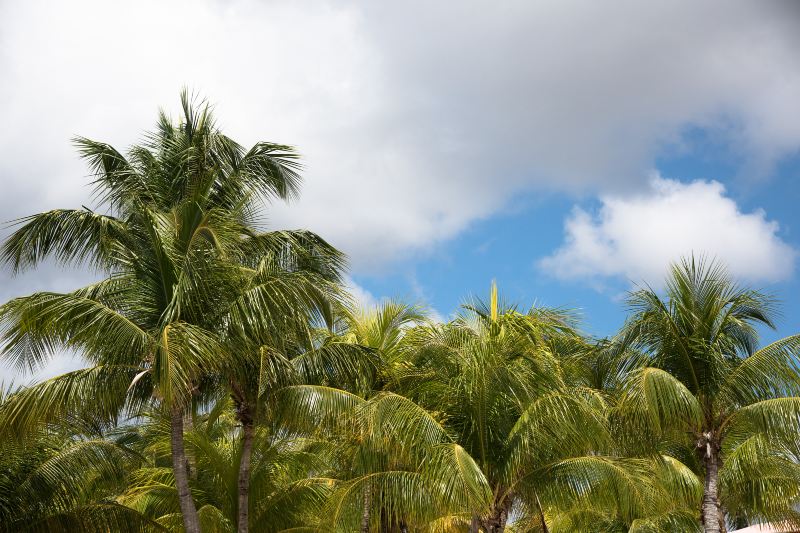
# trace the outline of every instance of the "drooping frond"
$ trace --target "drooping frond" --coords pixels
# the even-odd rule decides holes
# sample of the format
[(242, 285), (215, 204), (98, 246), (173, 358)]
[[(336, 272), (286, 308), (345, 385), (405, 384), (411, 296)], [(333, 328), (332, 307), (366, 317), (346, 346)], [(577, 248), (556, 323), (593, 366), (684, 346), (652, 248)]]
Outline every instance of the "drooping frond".
[(45, 258), (51, 257), (61, 264), (81, 264), (86, 263), (95, 268), (111, 269), (122, 259), (131, 255), (125, 244), (125, 223), (109, 215), (102, 215), (86, 209), (80, 210), (54, 210), (22, 218), (14, 222), (14, 226), (20, 226), (3, 244), (0, 254), (0, 261), (11, 266), (14, 272), (22, 271), (35, 267)]
[(140, 401), (127, 397), (132, 381), (140, 368), (128, 366), (97, 366), (67, 373), (19, 390), (7, 397), (0, 407), (0, 428), (3, 434), (20, 438), (31, 432), (35, 432), (45, 424), (59, 421), (69, 414), (76, 414), (101, 420), (112, 421), (128, 404), (128, 409), (135, 409)]
[(721, 393), (724, 402), (736, 405), (744, 405), (770, 398), (800, 395), (800, 335), (795, 335), (777, 341), (760, 349), (740, 362), (727, 377)]
[(14, 299), (0, 307), (0, 326), (5, 343), (3, 354), (14, 364), (22, 368), (35, 369), (44, 363), (50, 355), (60, 348), (79, 350), (92, 360), (101, 361), (107, 353), (117, 363), (136, 364), (147, 351), (150, 339), (147, 333), (120, 312), (105, 305), (101, 302), (80, 294), (66, 294), (42, 292)]
[(619, 403), (619, 412), (633, 424), (645, 426), (659, 432), (680, 428), (698, 428), (703, 418), (702, 408), (697, 399), (684, 384), (667, 372), (658, 368), (646, 367), (632, 372), (625, 381), (623, 388), (623, 395)]

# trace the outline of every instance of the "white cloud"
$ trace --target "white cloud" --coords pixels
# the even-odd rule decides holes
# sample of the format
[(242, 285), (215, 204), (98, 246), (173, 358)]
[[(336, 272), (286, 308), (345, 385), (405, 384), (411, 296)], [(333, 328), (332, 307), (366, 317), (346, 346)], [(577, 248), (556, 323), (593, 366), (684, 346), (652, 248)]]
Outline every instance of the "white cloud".
[(344, 281), (344, 284), (346, 289), (352, 297), (357, 308), (362, 309), (371, 309), (379, 304), (380, 300), (374, 296), (371, 292), (354, 281), (351, 277), (347, 276)]
[(306, 188), (298, 205), (274, 208), (269, 217), (275, 225), (312, 228), (352, 255), (355, 270), (363, 272), (457, 234), (472, 221), (495, 213), (516, 193), (538, 187), (569, 191), (607, 192), (644, 185), (640, 177), (665, 145), (678, 146), (686, 126), (710, 127), (735, 147), (751, 169), (768, 169), (776, 159), (800, 146), (800, 73), (795, 59), (800, 40), (791, 3), (745, 1), (576, 3), (560, 1), (484, 3), (368, 3), (315, 1), (279, 3), (250, 0), (123, 3), (89, 0), (72, 2), (3, 2), (0, 6), (0, 113), (0, 175), (6, 192), (0, 200), (0, 210), (6, 219), (48, 208), (86, 203), (85, 171), (67, 142), (76, 133), (126, 146), (137, 140), (139, 133), (151, 125), (157, 105), (174, 109), (178, 89), (186, 83), (218, 102), (219, 120), (233, 137), (248, 142), (264, 139), (297, 144), (307, 159)]
[(661, 283), (670, 263), (692, 254), (715, 258), (725, 263), (733, 276), (750, 281), (776, 281), (791, 276), (797, 252), (780, 239), (776, 222), (768, 220), (765, 212), (761, 210), (750, 213), (742, 213), (735, 202), (725, 195), (725, 188), (716, 181), (696, 181), (686, 184), (656, 176), (647, 193), (629, 196), (612, 195), (601, 198), (602, 204), (596, 216), (577, 207), (565, 223), (565, 242), (561, 248), (538, 263), (544, 270), (561, 279), (583, 279), (596, 282), (609, 277), (623, 276), (635, 282), (645, 281), (657, 285)]
[(86, 367), (86, 361), (78, 355), (73, 353), (68, 352), (56, 355), (51, 358), (40, 368), (38, 368), (31, 372), (27, 370), (21, 370), (11, 366), (6, 362), (0, 362), (0, 388), (6, 388), (12, 385), (17, 386), (30, 384), (42, 381), (59, 375)]

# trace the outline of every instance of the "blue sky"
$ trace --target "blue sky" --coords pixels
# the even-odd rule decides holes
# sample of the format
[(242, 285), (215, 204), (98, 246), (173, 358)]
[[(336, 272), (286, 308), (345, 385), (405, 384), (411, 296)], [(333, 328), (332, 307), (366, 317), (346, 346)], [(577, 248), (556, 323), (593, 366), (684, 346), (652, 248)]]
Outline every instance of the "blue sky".
[[(535, 304), (568, 308), (580, 312), (583, 330), (588, 334), (601, 337), (614, 334), (626, 317), (624, 296), (634, 285), (644, 280), (618, 276), (606, 280), (602, 289), (588, 282), (558, 280), (538, 265), (537, 260), (552, 253), (563, 241), (563, 223), (575, 205), (574, 198), (562, 194), (551, 193), (520, 198), (507, 212), (474, 223), (457, 237), (426, 254), (418, 254), (396, 265), (391, 274), (356, 276), (355, 281), (373, 295), (392, 296), (411, 301), (427, 302), (445, 317), (456, 311), (469, 295), (486, 296), (491, 279), (496, 279), (507, 300), (525, 307)], [(704, 143), (691, 140), (692, 153), (658, 159), (657, 168), (664, 175), (685, 182), (712, 177), (725, 185), (728, 192), (745, 213), (761, 209), (781, 224), (778, 233), (785, 242), (796, 249), (800, 249), (800, 217), (797, 210), (800, 200), (800, 155), (785, 157), (772, 173), (754, 184), (740, 177), (741, 166), (729, 162), (725, 148), (708, 151)], [(754, 288), (760, 288), (779, 299), (781, 312), (775, 331), (763, 329), (763, 342), (800, 332), (800, 282), (796, 271), (784, 280), (775, 282), (759, 281), (742, 282)], [(590, 198), (578, 203), (590, 210), (597, 209), (597, 200)]]
[[(511, 302), (569, 307), (581, 311), (585, 331), (596, 336), (612, 335), (624, 318), (624, 294), (637, 281), (658, 285), (669, 262), (693, 252), (721, 259), (740, 282), (769, 290), (783, 301), (784, 314), (773, 337), (800, 331), (798, 295), (800, 124), (799, 4), (781, 0), (619, 1), (612, 4), (577, 0), (426, 2), (184, 0), (125, 3), (90, 0), (0, 2), (0, 174), (3, 221), (54, 208), (92, 205), (86, 170), (68, 141), (78, 134), (126, 148), (154, 124), (158, 107), (175, 113), (180, 89), (187, 85), (212, 103), (224, 132), (246, 145), (265, 140), (296, 145), (305, 160), (303, 196), (291, 205), (271, 205), (263, 212), (270, 228), (313, 229), (350, 256), (353, 290), (366, 303), (393, 296), (430, 305), (446, 319), (469, 294), (485, 294), (493, 278)], [(0, 300), (38, 290), (69, 290), (92, 280), (96, 273), (47, 266), (19, 277), (0, 272)], [(79, 366), (78, 359), (59, 355), (37, 377)]]

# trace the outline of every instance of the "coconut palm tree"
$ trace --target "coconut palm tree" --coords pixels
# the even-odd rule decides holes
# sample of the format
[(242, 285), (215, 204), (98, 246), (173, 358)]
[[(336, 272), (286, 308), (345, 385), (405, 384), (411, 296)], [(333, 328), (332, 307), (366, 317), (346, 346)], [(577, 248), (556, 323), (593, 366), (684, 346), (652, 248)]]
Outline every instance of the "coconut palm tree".
[[(390, 300), (379, 303), (372, 308), (355, 308), (344, 309), (340, 322), (341, 336), (345, 341), (373, 349), (378, 359), (377, 371), (373, 380), (362, 389), (362, 396), (368, 398), (397, 387), (398, 374), (406, 366), (404, 334), (409, 328), (428, 321), (427, 315), (421, 307)], [(413, 459), (400, 460), (399, 455), (375, 445), (373, 440), (361, 438), (348, 442), (357, 446), (343, 447), (349, 451), (351, 470), (342, 474), (346, 479), (357, 479), (364, 474), (368, 476), (389, 468), (397, 470), (404, 468), (414, 470)], [(391, 518), (384, 503), (386, 491), (380, 490), (374, 482), (363, 483), (363, 499), (360, 528), (362, 532), (368, 532), (374, 517), (378, 515), (382, 529), (389, 529), (389, 522), (394, 520), (398, 528), (407, 528), (409, 517), (405, 516)], [(362, 434), (365, 430), (361, 428), (356, 434)]]
[[(588, 498), (577, 499), (574, 505), (566, 505), (554, 510), (550, 527), (551, 533), (649, 533), (677, 531), (691, 533), (701, 531), (696, 515), (696, 508), (702, 496), (702, 483), (690, 468), (669, 455), (655, 458), (631, 458), (619, 460), (617, 464), (624, 469), (629, 484), (598, 486)], [(620, 497), (609, 500), (608, 496), (616, 492), (630, 505), (619, 506)], [(524, 528), (516, 526), (514, 532), (531, 531), (541, 532), (538, 528)], [(518, 520), (519, 525), (527, 525), (534, 520)]]
[(796, 505), (800, 500), (800, 467), (797, 461), (800, 438), (796, 428), (800, 417), (800, 336), (784, 338), (758, 349), (758, 326), (773, 326), (775, 302), (763, 293), (738, 286), (720, 265), (690, 258), (672, 266), (663, 297), (649, 287), (630, 294), (629, 303), (633, 313), (621, 334), (622, 343), (640, 349), (648, 355), (647, 364), (627, 373), (619, 409), (630, 422), (631, 434), (660, 440), (666, 435), (692, 449), (703, 481), (703, 494), (700, 513), (705, 532), (725, 531), (725, 518), (745, 517), (751, 520), (797, 521)]
[[(359, 384), (368, 381), (374, 373), (375, 361), (371, 350), (354, 343), (344, 342), (330, 335), (321, 336), (317, 321), (322, 320), (332, 326), (331, 317), (325, 304), (331, 301), (325, 294), (313, 307), (288, 309), (281, 306), (284, 302), (277, 302), (277, 309), (264, 304), (255, 307), (270, 312), (246, 323), (236, 318), (237, 313), (248, 317), (255, 306), (241, 304), (247, 301), (250, 288), (245, 284), (240, 297), (233, 293), (235, 303), (230, 312), (222, 315), (219, 329), (224, 331), (229, 359), (222, 374), (235, 406), (236, 417), (241, 428), (242, 449), (237, 462), (239, 466), (238, 489), (239, 493), (237, 526), (240, 533), (247, 532), (249, 523), (250, 461), (259, 424), (274, 421), (280, 402), (287, 400), (279, 394), (285, 387), (303, 384), (335, 384), (342, 387), (361, 388)], [(313, 277), (302, 281), (294, 279), (293, 284), (308, 283), (307, 294), (313, 294), (320, 280)], [(304, 278), (309, 272), (288, 270), (284, 267), (282, 275)], [(317, 311), (316, 316), (311, 316), (310, 310)]]
[(439, 419), (407, 398), (391, 392), (380, 392), (367, 399), (340, 389), (315, 385), (297, 385), (282, 390), (285, 424), (299, 434), (311, 435), (332, 443), (335, 453), (332, 458), (330, 477), (324, 480), (333, 488), (315, 526), (325, 531), (348, 532), (352, 531), (389, 533), (414, 531), (441, 530), (439, 522), (468, 515), (475, 509), (488, 510), (491, 492), (479, 467), (459, 444), (455, 442)]
[[(183, 117), (176, 125), (162, 111), (155, 131), (125, 156), (109, 145), (78, 137), (76, 143), (92, 170), (97, 203), (107, 214), (85, 209), (51, 211), (27, 217), (3, 246), (2, 259), (17, 271), (32, 268), (47, 257), (66, 264), (94, 266), (105, 277), (102, 281), (69, 293), (38, 293), (13, 300), (0, 308), (5, 358), (21, 367), (36, 368), (61, 347), (78, 351), (93, 366), (54, 378), (24, 391), (5, 406), (4, 425), (20, 430), (71, 412), (99, 411), (111, 420), (123, 409), (138, 413), (143, 403), (156, 401), (170, 411), (173, 470), (186, 532), (199, 532), (199, 522), (189, 486), (183, 442), (184, 413), (204, 377), (224, 370), (226, 345), (212, 328), (220, 312), (244, 330), (279, 306), (291, 309), (313, 307), (331, 284), (310, 270), (298, 275), (284, 272), (276, 249), (299, 242), (325, 243), (308, 232), (291, 232), (280, 235), (262, 233), (257, 225), (256, 212), (265, 199), (295, 197), (299, 187), (297, 155), (290, 147), (263, 142), (247, 150), (218, 131), (208, 105), (195, 103), (185, 91), (181, 96)], [(242, 297), (231, 303), (226, 296), (232, 292)], [(245, 295), (235, 289), (247, 286)], [(301, 260), (308, 254), (292, 254)]]
[(339, 321), (339, 336), (342, 341), (370, 348), (374, 351), (379, 361), (375, 382), (369, 384), (365, 392), (369, 393), (384, 390), (394, 390), (397, 386), (397, 379), (407, 365), (407, 350), (403, 341), (405, 333), (411, 328), (428, 322), (429, 317), (425, 309), (417, 305), (410, 305), (394, 300), (388, 300), (378, 304), (371, 308), (346, 308), (342, 310)]
[[(255, 530), (267, 532), (278, 531), (306, 525), (318, 514), (330, 489), (327, 484), (310, 480), (311, 473), (325, 472), (330, 451), (326, 443), (287, 436), (277, 424), (262, 422), (255, 432), (251, 462), (251, 477), (248, 481), (250, 492), (256, 496), (251, 505), (249, 518)], [(210, 404), (195, 416), (193, 428), (185, 434), (186, 446), (194, 461), (193, 487), (201, 525), (204, 532), (232, 532), (238, 529), (239, 512), (238, 491), (239, 470), (244, 442), (232, 398), (226, 397)], [(130, 429), (136, 437), (133, 447), (146, 461), (130, 473), (128, 484), (118, 499), (123, 504), (170, 531), (182, 531), (181, 515), (170, 466), (169, 417), (158, 411), (143, 413), (143, 421)]]
[[(142, 514), (121, 504), (116, 497), (129, 481), (131, 472), (141, 464), (141, 458), (132, 447), (127, 435), (96, 421), (67, 418), (59, 424), (41, 428), (22, 442), (5, 435), (0, 442), (0, 532), (65, 532), (74, 531), (97, 532), (115, 531), (136, 533), (160, 531), (158, 525)], [(8, 401), (15, 393), (8, 393), (1, 401)]]
[(631, 370), (644, 366), (647, 360), (644, 354), (607, 339), (596, 341), (579, 337), (556, 337), (556, 351), (564, 377), (570, 387), (588, 388), (603, 396), (609, 416), (608, 428), (611, 433), (610, 446), (589, 457), (579, 457), (565, 460), (551, 466), (551, 472), (563, 481), (550, 487), (556, 491), (545, 499), (551, 502), (548, 524), (543, 527), (541, 517), (524, 511), (516, 516), (511, 530), (515, 533), (528, 532), (613, 532), (698, 531), (697, 511), (702, 494), (702, 481), (694, 474), (695, 461), (690, 453), (688, 465), (683, 462), (687, 459), (680, 443), (665, 439), (645, 441), (629, 434), (631, 428), (622, 423), (616, 411), (626, 377)]
[(368, 349), (375, 357), (375, 373), (361, 373), (362, 379), (356, 382), (333, 379), (322, 385), (300, 385), (287, 387), (281, 391), (281, 405), (287, 425), (300, 434), (317, 435), (335, 443), (336, 454), (331, 482), (335, 488), (318, 525), (326, 530), (349, 531), (408, 531), (416, 527), (423, 527), (444, 516), (478, 507), (487, 497), (485, 482), (469, 456), (455, 443), (436, 417), (406, 398), (391, 391), (397, 384), (397, 376), (407, 365), (404, 355), (403, 335), (408, 329), (427, 320), (421, 308), (387, 300), (371, 309), (342, 309), (334, 332), (327, 340)]
[(607, 476), (616, 476), (620, 469), (607, 468), (605, 458), (583, 458), (588, 454), (602, 450), (608, 444), (609, 434), (605, 426), (603, 396), (590, 388), (569, 385), (566, 379), (557, 353), (558, 337), (574, 335), (568, 315), (555, 310), (535, 307), (525, 314), (499, 302), (497, 288), (493, 283), (489, 302), (466, 305), (462, 314), (451, 323), (418, 328), (408, 335), (408, 342), (415, 347), (412, 363), (400, 382), (407, 395), (433, 413), (439, 413), (457, 442), (474, 458), (488, 482), (493, 495), (489, 512), (475, 511), (464, 520), (471, 532), (501, 533), (514, 513), (535, 516), (542, 529), (547, 530), (546, 514), (559, 485), (566, 487), (574, 475), (592, 476), (601, 467)]

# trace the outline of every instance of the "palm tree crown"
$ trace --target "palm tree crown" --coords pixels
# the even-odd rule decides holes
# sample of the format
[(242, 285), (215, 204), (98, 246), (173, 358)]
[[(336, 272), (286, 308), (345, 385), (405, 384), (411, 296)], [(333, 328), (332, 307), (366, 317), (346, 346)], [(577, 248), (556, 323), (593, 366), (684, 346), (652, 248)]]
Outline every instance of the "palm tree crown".
[(87, 209), (51, 211), (25, 218), (3, 247), (2, 258), (16, 270), (31, 268), (48, 256), (64, 263), (90, 264), (108, 276), (96, 284), (65, 294), (39, 293), (13, 300), (0, 309), (7, 357), (19, 365), (34, 368), (61, 346), (79, 351), (94, 367), (51, 379), (29, 390), (7, 406), (7, 420), (18, 427), (29, 426), (37, 419), (51, 420), (73, 407), (100, 408), (111, 418), (125, 406), (131, 414), (154, 397), (172, 412), (174, 467), (187, 531), (200, 530), (183, 467), (182, 416), (204, 377), (224, 371), (226, 344), (217, 327), (224, 322), (229, 333), (263, 330), (283, 320), (270, 312), (281, 306), (298, 311), (316, 309), (333, 290), (332, 284), (343, 262), (341, 255), (309, 231), (260, 233), (255, 213), (263, 200), (296, 196), (299, 185), (297, 154), (288, 146), (260, 142), (248, 151), (217, 130), (208, 104), (195, 104), (185, 91), (182, 95), (183, 120), (176, 125), (162, 112), (155, 131), (147, 135), (145, 143), (131, 148), (127, 158), (109, 145), (78, 137), (75, 143), (95, 174), (93, 185), (98, 203), (109, 211), (103, 215)]
[[(774, 300), (759, 292), (741, 288), (733, 282), (721, 266), (691, 258), (672, 267), (663, 298), (650, 288), (637, 291), (629, 297), (633, 314), (621, 334), (623, 342), (644, 350), (649, 358), (648, 364), (628, 374), (622, 406), (641, 429), (658, 434), (674, 432), (695, 450), (705, 482), (702, 513), (705, 531), (725, 531), (725, 517), (745, 516), (749, 519), (798, 519), (793, 507), (800, 496), (797, 483), (799, 471), (791, 458), (800, 441), (796, 429), (800, 408), (800, 375), (797, 356), (800, 349), (800, 336), (787, 337), (758, 350), (758, 325), (773, 326), (775, 307)], [(753, 448), (766, 451), (755, 456)]]

